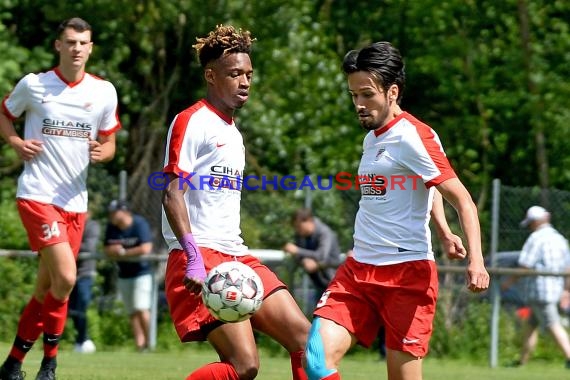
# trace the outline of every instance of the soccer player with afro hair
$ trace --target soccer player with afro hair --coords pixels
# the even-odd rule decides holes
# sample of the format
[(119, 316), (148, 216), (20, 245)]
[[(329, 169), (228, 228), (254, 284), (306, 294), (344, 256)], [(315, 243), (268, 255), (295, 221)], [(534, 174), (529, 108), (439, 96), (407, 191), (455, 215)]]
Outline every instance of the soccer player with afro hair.
[[(245, 151), (242, 135), (234, 123), (233, 114), (247, 102), (251, 86), (253, 71), (250, 55), (253, 41), (250, 32), (229, 26), (219, 25), (205, 37), (199, 38), (194, 46), (203, 69), (206, 82), (206, 96), (174, 117), (168, 133), (164, 169), (168, 182), (163, 194), (163, 234), (170, 251), (165, 280), (167, 299), (175, 328), (182, 342), (208, 340), (218, 354), (220, 361), (207, 364), (193, 371), (187, 378), (193, 380), (234, 380), (253, 379), (257, 376), (260, 363), (253, 330), (269, 335), (290, 353), (293, 380), (307, 379), (301, 361), (309, 330), (311, 325), (285, 286), (271, 270), (250, 254), (241, 237), (240, 218), (241, 181), (245, 165)], [(220, 263), (238, 260), (251, 267), (262, 279), (264, 290), (263, 306), (248, 320), (235, 323), (224, 323), (217, 320), (208, 312), (199, 295), (207, 272)], [(226, 185), (211, 188), (202, 179), (220, 180), (221, 176), (229, 181)]]

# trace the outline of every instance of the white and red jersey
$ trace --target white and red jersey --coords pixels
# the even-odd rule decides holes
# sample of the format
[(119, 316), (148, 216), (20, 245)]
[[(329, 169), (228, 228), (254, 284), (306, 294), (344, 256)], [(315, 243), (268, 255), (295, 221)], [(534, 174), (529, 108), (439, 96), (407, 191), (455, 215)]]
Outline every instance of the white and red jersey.
[(387, 265), (416, 260), (434, 260), (429, 225), (434, 190), (432, 187), (456, 176), (444, 152), (438, 136), (431, 128), (408, 113), (404, 112), (382, 128), (368, 133), (363, 141), (363, 153), (358, 171), (361, 191), (361, 198), (355, 223), (354, 242), (354, 256), (357, 261), (375, 265)]
[(43, 150), (32, 159), (24, 163), (24, 169), (18, 180), (17, 197), (55, 205), (69, 212), (86, 212), (88, 199), (86, 185), (86, 181), (89, 162), (89, 138), (97, 139), (98, 134), (107, 135), (114, 133), (121, 127), (117, 113), (117, 94), (113, 84), (86, 73), (81, 80), (73, 83), (67, 82), (57, 68), (44, 73), (27, 75), (19, 81), (11, 93), (5, 97), (2, 103), (3, 110), (8, 117), (15, 119), (25, 113), (24, 139), (35, 139), (43, 142)]
[[(241, 190), (245, 163), (245, 150), (242, 137), (233, 120), (224, 115), (213, 106), (203, 99), (177, 115), (173, 121), (168, 132), (164, 171), (189, 180), (189, 187), (184, 196), (193, 236), (199, 246), (206, 247), (231, 255), (245, 255), (248, 251), (241, 238), (240, 217)], [(162, 226), (163, 236), (170, 250), (182, 249), (168, 222), (163, 207), (162, 216)]]

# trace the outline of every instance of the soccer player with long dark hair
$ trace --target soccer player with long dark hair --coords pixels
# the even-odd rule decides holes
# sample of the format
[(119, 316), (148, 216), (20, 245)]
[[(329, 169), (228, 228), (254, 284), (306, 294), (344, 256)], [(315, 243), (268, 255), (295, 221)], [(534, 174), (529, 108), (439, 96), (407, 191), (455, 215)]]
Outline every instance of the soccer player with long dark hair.
[[(307, 374), (311, 380), (337, 380), (341, 378), (338, 369), (339, 363), (349, 349), (357, 343), (369, 348), (382, 325), (385, 329), (388, 376), (389, 380), (417, 380), (422, 378), (422, 359), (427, 353), (436, 307), (438, 280), (429, 226), (430, 213), (434, 205), (441, 215), (442, 205), (439, 193), (456, 209), (467, 243), (467, 285), (472, 292), (484, 291), (489, 286), (489, 276), (484, 266), (477, 209), (468, 192), (456, 175), (444, 153), (440, 140), (434, 130), (400, 108), (405, 79), (404, 64), (399, 51), (387, 42), (377, 42), (358, 50), (351, 51), (344, 57), (343, 70), (347, 76), (348, 86), (361, 126), (368, 131), (363, 143), (363, 153), (357, 174), (365, 178), (421, 178), (418, 185), (409, 181), (396, 186), (382, 187), (383, 183), (369, 183), (361, 187), (361, 198), (355, 224), (353, 253), (338, 269), (335, 276), (317, 304), (306, 350)], [(375, 186), (383, 191), (370, 191)]]

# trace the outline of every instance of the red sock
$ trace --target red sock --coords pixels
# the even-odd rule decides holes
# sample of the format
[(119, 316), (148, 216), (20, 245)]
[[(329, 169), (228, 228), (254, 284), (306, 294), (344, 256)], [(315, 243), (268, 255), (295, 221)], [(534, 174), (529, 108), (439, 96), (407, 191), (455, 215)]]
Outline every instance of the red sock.
[(22, 362), (25, 356), (31, 347), (38, 338), (41, 333), (43, 325), (42, 322), (42, 309), (43, 305), (34, 297), (32, 297), (24, 309), (20, 317), (18, 326), (17, 335), (9, 355), (18, 361)]
[(185, 380), (239, 380), (239, 377), (235, 369), (232, 365), (228, 363), (218, 362), (213, 362), (215, 363), (210, 363), (198, 369), (190, 374)]
[(300, 351), (296, 352), (290, 353), (290, 358), (293, 380), (308, 380), (308, 378), (302, 364), (302, 360), (304, 355), (304, 351)]
[(57, 354), (59, 341), (63, 332), (66, 323), (68, 300), (59, 300), (53, 297), (54, 296), (49, 291), (45, 297), (43, 310), (44, 338), (44, 357), (49, 358), (54, 358)]

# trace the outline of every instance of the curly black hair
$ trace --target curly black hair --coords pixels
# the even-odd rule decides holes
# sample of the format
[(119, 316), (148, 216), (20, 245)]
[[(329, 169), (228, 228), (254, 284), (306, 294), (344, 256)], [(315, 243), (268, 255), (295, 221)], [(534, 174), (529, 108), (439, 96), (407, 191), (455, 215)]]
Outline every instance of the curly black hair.
[(200, 38), (196, 38), (197, 43), (192, 47), (196, 49), (201, 65), (205, 68), (210, 62), (219, 58), (224, 55), (235, 53), (245, 53), (250, 54), (253, 41), (255, 41), (248, 30), (237, 29), (232, 26), (217, 25), (215, 30), (209, 32), (208, 36)]

